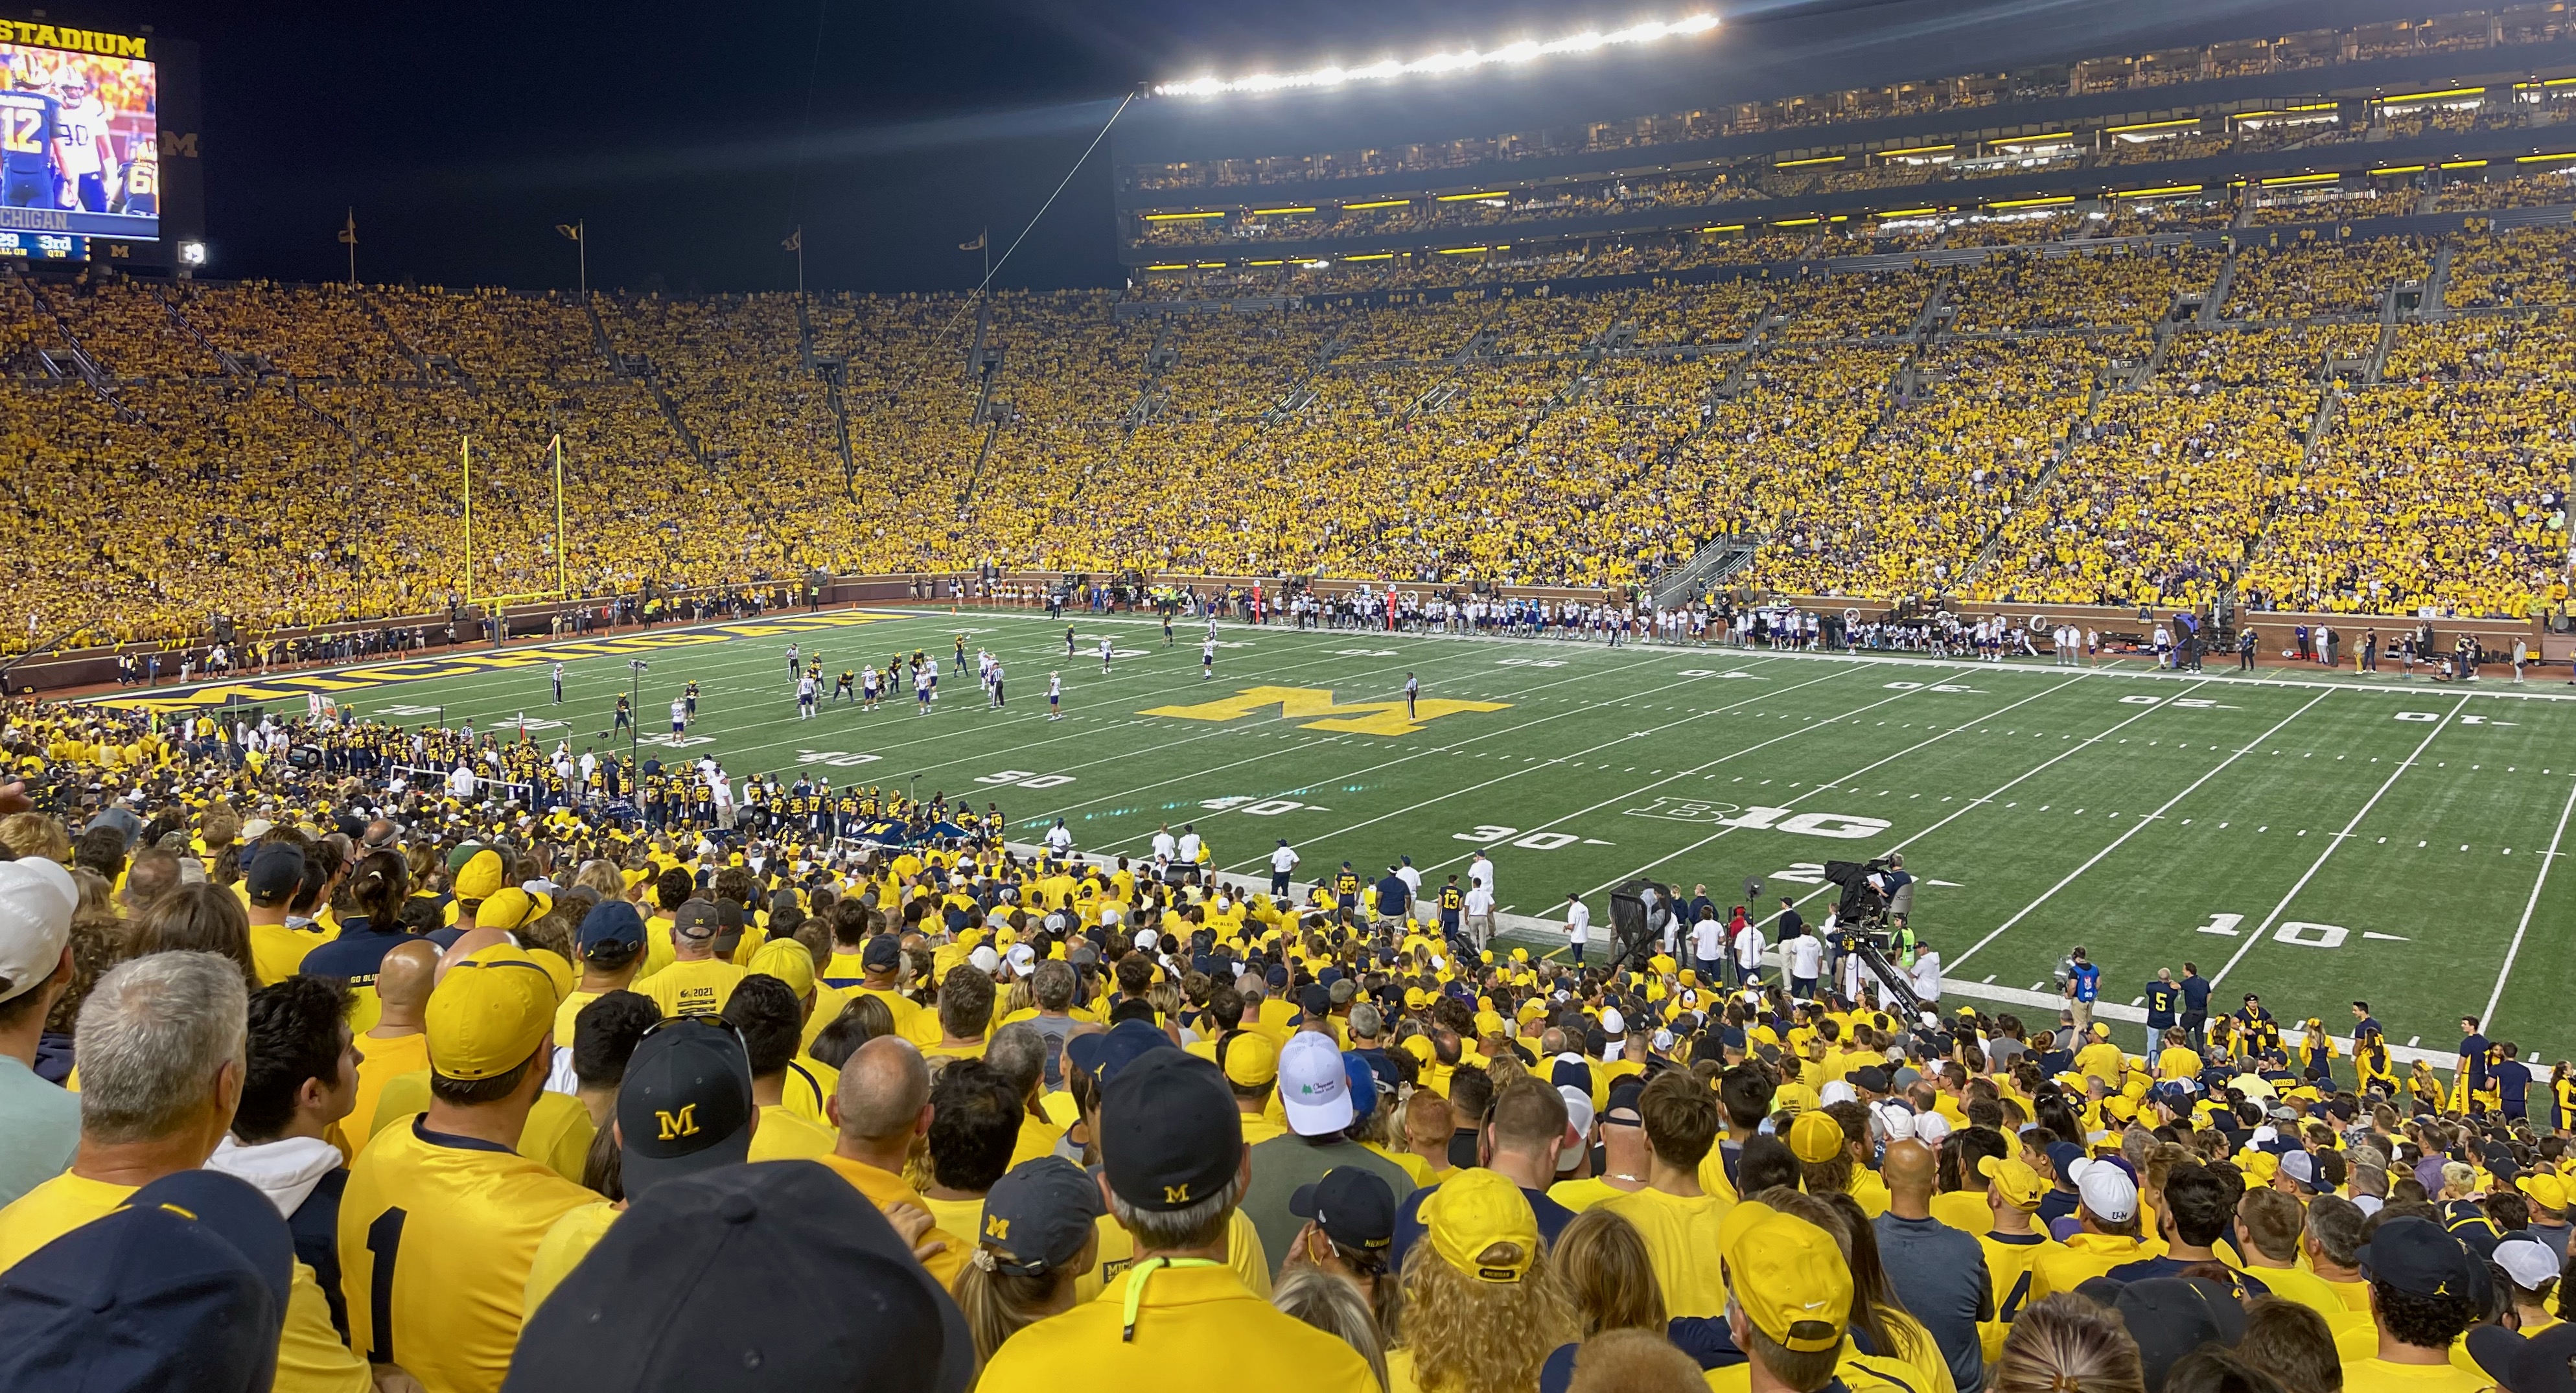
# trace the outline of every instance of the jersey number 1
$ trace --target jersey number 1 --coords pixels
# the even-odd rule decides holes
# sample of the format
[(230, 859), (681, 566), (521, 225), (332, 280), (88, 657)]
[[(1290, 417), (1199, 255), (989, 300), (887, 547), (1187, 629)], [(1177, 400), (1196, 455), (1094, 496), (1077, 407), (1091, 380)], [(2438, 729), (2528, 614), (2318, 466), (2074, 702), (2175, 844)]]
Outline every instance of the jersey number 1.
[(395, 1272), (399, 1248), (408, 1212), (398, 1207), (387, 1209), (370, 1224), (366, 1234), (366, 1247), (372, 1258), (370, 1289), (370, 1317), (373, 1336), (368, 1356), (372, 1363), (390, 1364), (395, 1362), (392, 1331)]

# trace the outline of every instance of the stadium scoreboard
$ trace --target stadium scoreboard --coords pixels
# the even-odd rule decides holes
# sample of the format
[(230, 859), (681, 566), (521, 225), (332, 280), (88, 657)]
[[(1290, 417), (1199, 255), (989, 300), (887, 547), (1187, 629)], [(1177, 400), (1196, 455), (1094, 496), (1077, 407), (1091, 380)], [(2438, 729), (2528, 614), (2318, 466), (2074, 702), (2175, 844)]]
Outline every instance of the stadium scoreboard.
[(100, 259), (176, 268), (182, 264), (179, 247), (202, 238), (202, 191), (198, 167), (196, 46), (145, 32), (132, 34), (84, 29), (34, 19), (0, 18), (0, 257), (32, 261)]

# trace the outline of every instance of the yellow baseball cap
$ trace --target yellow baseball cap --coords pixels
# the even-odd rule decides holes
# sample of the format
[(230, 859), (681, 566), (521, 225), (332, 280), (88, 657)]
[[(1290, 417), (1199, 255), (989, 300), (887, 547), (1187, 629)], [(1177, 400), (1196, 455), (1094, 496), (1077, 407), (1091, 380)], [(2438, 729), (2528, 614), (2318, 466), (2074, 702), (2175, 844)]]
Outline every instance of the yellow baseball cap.
[(500, 1075), (528, 1060), (551, 1031), (559, 1000), (553, 975), (529, 954), (506, 945), (495, 945), (468, 956), (449, 969), (432, 992), (423, 1013), (427, 1050), (432, 1070), (450, 1079), (473, 1081)]
[(1846, 1143), (1846, 1136), (1840, 1123), (1820, 1109), (1801, 1113), (1790, 1126), (1789, 1145), (1797, 1160), (1808, 1163), (1823, 1163), (1843, 1153)]
[(1540, 1235), (1534, 1210), (1515, 1181), (1487, 1168), (1460, 1168), (1420, 1206), (1420, 1215), (1436, 1253), (1454, 1268), (1484, 1283), (1517, 1283), (1527, 1273), (1539, 1249)]
[(478, 927), (510, 931), (519, 929), (547, 914), (552, 908), (552, 898), (542, 893), (532, 895), (519, 887), (506, 887), (488, 895), (477, 912), (476, 921)]
[(2280, 1158), (2274, 1153), (2257, 1150), (2249, 1150), (2241, 1154), (2240, 1167), (2249, 1181), (2255, 1184), (2267, 1184), (2279, 1172)]
[(1730, 1211), (1721, 1225), (1719, 1240), (1728, 1291), (1759, 1333), (1790, 1350), (1813, 1353), (1836, 1349), (1844, 1338), (1853, 1298), (1853, 1281), (1847, 1260), (1830, 1234), (1813, 1223), (1748, 1200)]
[(489, 898), (502, 889), (505, 869), (502, 859), (497, 852), (486, 849), (476, 853), (457, 871), (454, 882), (454, 893), (459, 900), (480, 901)]
[(1255, 1087), (1275, 1083), (1279, 1072), (1279, 1047), (1269, 1037), (1248, 1031), (1237, 1033), (1226, 1047), (1224, 1072), (1232, 1083), (1246, 1087)]
[(1429, 1065), (1436, 1057), (1436, 1049), (1428, 1035), (1414, 1035), (1404, 1039), (1398, 1046), (1416, 1059), (1419, 1064)]
[(546, 970), (554, 985), (559, 1002), (570, 994), (578, 980), (577, 973), (570, 961), (554, 951), (540, 947), (523, 949), (529, 958)]
[(2536, 1171), (2522, 1175), (2518, 1186), (2532, 1204), (2555, 1211), (2564, 1211), (2568, 1206), (2570, 1195), (2567, 1182), (2558, 1175)]
[(2006, 1157), (1987, 1157), (1979, 1160), (1978, 1173), (1991, 1181), (1995, 1189), (2007, 1202), (2024, 1211), (2035, 1211), (2049, 1188), (2033, 1168), (2017, 1159)]
[(791, 938), (767, 940), (755, 953), (747, 970), (751, 973), (772, 976), (786, 983), (800, 1000), (813, 991), (816, 978), (812, 955), (805, 945)]

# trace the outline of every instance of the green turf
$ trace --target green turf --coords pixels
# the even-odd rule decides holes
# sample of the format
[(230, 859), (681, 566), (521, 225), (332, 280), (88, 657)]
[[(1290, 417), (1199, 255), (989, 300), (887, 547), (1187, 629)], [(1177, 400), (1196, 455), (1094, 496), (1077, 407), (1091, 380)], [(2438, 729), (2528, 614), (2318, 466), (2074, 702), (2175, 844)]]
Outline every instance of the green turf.
[[(2229, 1002), (2253, 989), (2285, 1019), (2316, 1013), (2341, 1034), (2352, 998), (2368, 997), (2396, 1044), (2448, 1050), (2460, 1015), (2494, 1013), (2489, 1033), (2554, 1061), (2575, 1051), (2576, 875), (2546, 873), (2576, 800), (2576, 693), (2563, 684), (2486, 682), (2470, 688), (2269, 668), (2259, 680), (2157, 673), (2134, 661), (2081, 669), (1569, 643), (1223, 627), (1216, 680), (1201, 681), (1193, 621), (1168, 650), (1152, 620), (1075, 616), (1082, 651), (1066, 659), (1061, 624), (1024, 610), (950, 616), (886, 611), (871, 622), (786, 633), (799, 620), (605, 643), (568, 662), (568, 706), (551, 706), (545, 656), (522, 648), (485, 673), (437, 661), (404, 671), (443, 673), (339, 694), (358, 714), (410, 724), (428, 707), (482, 729), (525, 712), (539, 740), (598, 744), (633, 647), (650, 661), (639, 708), (646, 733), (667, 730), (667, 703), (687, 679), (703, 688), (697, 735), (733, 775), (813, 773), (1001, 804), (1021, 840), (1065, 816), (1086, 853), (1138, 853), (1160, 822), (1196, 821), (1226, 871), (1258, 875), (1274, 838), (1289, 837), (1314, 877), (1349, 859), (1365, 874), (1409, 853), (1433, 885), (1488, 845), (1505, 910), (1547, 916), (1577, 891), (1606, 919), (1605, 889), (1642, 873), (1735, 899), (1747, 874), (1806, 899), (1819, 863), (1902, 848), (1924, 885), (1915, 916), (1961, 994), (2035, 988), (2076, 942), (2106, 969), (2105, 1001), (2129, 1003), (2158, 968), (2196, 960)], [(869, 715), (842, 704), (799, 722), (782, 654), (790, 640), (822, 655), (827, 673), (921, 647), (946, 660), (958, 630), (1006, 661), (1009, 709), (989, 712), (972, 676), (945, 672), (935, 714), (917, 716), (908, 690)], [(1341, 704), (1396, 701), (1408, 670), (1431, 698), (1502, 705), (1430, 718), (1404, 735), (1321, 729), (1276, 707), (1222, 722), (1143, 713), (1219, 700), (1256, 685), (1330, 691)], [(1044, 721), (1049, 670), (1066, 677), (1065, 721)], [(1888, 826), (1853, 839), (1718, 821), (1800, 824), (1827, 830)], [(1095, 645), (1104, 632), (1125, 652), (1104, 678)]]

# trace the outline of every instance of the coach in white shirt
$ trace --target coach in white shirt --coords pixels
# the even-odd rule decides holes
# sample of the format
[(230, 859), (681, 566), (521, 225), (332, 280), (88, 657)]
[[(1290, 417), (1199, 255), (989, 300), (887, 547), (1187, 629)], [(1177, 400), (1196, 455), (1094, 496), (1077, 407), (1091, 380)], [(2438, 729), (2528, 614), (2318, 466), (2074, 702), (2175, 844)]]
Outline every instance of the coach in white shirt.
[(1413, 866), (1410, 855), (1405, 855), (1400, 858), (1400, 863), (1394, 870), (1394, 874), (1408, 885), (1410, 900), (1417, 903), (1421, 900), (1421, 873)]
[(1489, 893), (1495, 890), (1493, 864), (1481, 849), (1474, 856), (1469, 865), (1467, 874), (1471, 886), (1483, 886)]
[(1473, 883), (1463, 899), (1464, 927), (1470, 941), (1479, 953), (1490, 945), (1494, 929), (1494, 897), (1490, 885), (1483, 883)]
[(1691, 950), (1696, 974), (1703, 988), (1714, 988), (1722, 979), (1725, 949), (1724, 926), (1716, 919), (1713, 907), (1706, 910), (1690, 930)]
[(1176, 840), (1166, 826), (1159, 826), (1151, 841), (1151, 854), (1158, 861), (1169, 862), (1174, 858), (1177, 848)]
[(1176, 849), (1177, 859), (1185, 865), (1197, 865), (1203, 841), (1194, 830), (1194, 824), (1185, 824), (1183, 833), (1178, 840)]
[(1579, 965), (1583, 960), (1588, 941), (1588, 933), (1591, 922), (1590, 911), (1578, 894), (1569, 892), (1565, 914), (1565, 927), (1573, 960)]

